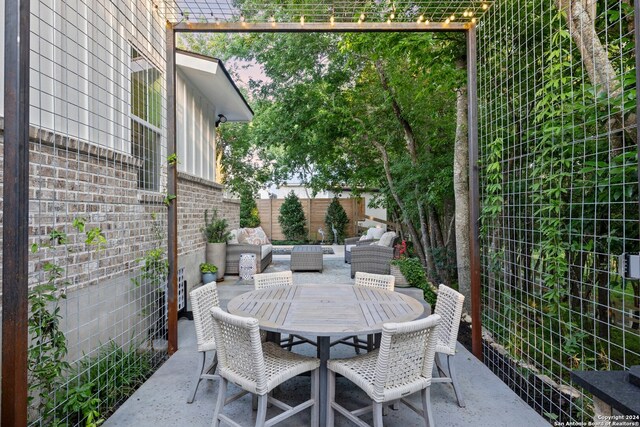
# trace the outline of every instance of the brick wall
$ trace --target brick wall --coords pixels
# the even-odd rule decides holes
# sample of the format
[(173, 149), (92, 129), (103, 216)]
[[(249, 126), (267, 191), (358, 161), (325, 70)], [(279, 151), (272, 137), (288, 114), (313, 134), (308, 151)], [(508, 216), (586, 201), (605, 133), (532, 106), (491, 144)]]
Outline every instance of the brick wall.
[[(98, 348), (112, 340), (123, 346), (138, 345), (148, 339), (147, 327), (151, 322), (147, 308), (155, 290), (146, 285), (136, 286), (131, 279), (140, 275), (142, 264), (140, 260), (148, 250), (160, 247), (166, 251), (167, 210), (161, 193), (144, 192), (137, 189), (137, 174), (141, 163), (130, 155), (49, 132), (30, 128), (29, 205), (28, 219), (29, 229), (29, 244), (41, 245), (37, 251), (29, 253), (29, 285), (46, 282), (45, 264), (54, 263), (63, 269), (62, 278), (57, 281), (58, 287), (65, 292), (66, 298), (60, 301), (61, 327), (67, 338), (69, 352), (68, 360), (73, 361), (95, 353)], [(86, 234), (78, 231), (72, 226), (74, 219), (84, 218), (86, 230), (99, 228), (106, 239), (104, 247), (88, 244)], [(52, 230), (66, 233), (69, 242), (47, 248)], [(3, 122), (0, 120), (0, 162), (3, 148)], [(166, 170), (161, 170), (161, 182), (165, 182)]]
[(205, 261), (205, 255), (206, 241), (202, 232), (204, 225), (204, 213), (207, 208), (210, 216), (216, 211), (219, 216), (227, 219), (230, 229), (237, 228), (239, 224), (239, 202), (223, 197), (223, 185), (184, 173), (178, 172), (178, 195), (177, 199), (178, 207), (178, 260), (179, 268), (183, 268), (188, 291), (200, 282), (199, 264)]
[[(129, 155), (73, 139), (60, 137), (48, 132), (32, 129), (30, 148), (29, 231), (30, 243), (44, 244), (48, 242), (48, 235), (53, 229), (65, 232), (69, 238), (69, 244), (49, 249), (42, 249), (30, 256), (30, 284), (44, 280), (43, 266), (45, 262), (53, 262), (66, 268), (66, 278), (74, 289), (136, 272), (140, 266), (138, 259), (151, 249), (162, 247), (166, 249), (166, 231), (167, 211), (162, 201), (164, 197), (161, 193), (144, 192), (137, 189), (137, 174), (140, 166), (139, 161)], [(77, 218), (84, 218), (86, 230), (100, 228), (107, 242), (102, 248), (86, 243), (86, 235), (77, 231), (71, 224)]]

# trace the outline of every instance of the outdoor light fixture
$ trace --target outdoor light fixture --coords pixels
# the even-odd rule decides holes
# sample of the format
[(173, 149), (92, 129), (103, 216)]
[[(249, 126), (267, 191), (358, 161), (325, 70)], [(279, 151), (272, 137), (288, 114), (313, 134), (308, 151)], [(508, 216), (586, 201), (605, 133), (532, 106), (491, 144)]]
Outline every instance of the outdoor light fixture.
[(218, 114), (218, 119), (215, 123), (215, 127), (218, 127), (220, 123), (226, 123), (227, 121), (227, 120), (226, 116), (222, 114)]

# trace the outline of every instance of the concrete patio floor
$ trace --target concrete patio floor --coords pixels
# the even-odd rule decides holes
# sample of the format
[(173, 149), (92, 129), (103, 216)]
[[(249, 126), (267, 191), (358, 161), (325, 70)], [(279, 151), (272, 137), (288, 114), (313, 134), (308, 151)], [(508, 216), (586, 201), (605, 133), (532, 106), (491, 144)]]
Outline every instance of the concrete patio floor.
[[(193, 383), (198, 360), (193, 322), (182, 318), (179, 322), (179, 350), (105, 422), (103, 426), (131, 426), (142, 427), (181, 426), (210, 426), (218, 386), (217, 381), (202, 381), (193, 404), (185, 403)], [(458, 354), (452, 359), (460, 376), (460, 384), (466, 404), (466, 408), (458, 408), (451, 384), (432, 384), (431, 389), (431, 399), (434, 412), (434, 421), (437, 426), (485, 426), (500, 427), (525, 426), (530, 427), (550, 425), (462, 346), (458, 343)], [(351, 283), (349, 266), (343, 262), (342, 246), (334, 246), (335, 255), (324, 255), (325, 270), (321, 273), (294, 272), (295, 284), (316, 283)], [(292, 406), (309, 398), (309, 377), (299, 377), (286, 382), (276, 396)], [(347, 407), (353, 409), (367, 405), (367, 395), (344, 378), (338, 378), (336, 386), (337, 400)], [(247, 426), (254, 426), (256, 413), (251, 410), (251, 397), (247, 395), (225, 407), (225, 413), (237, 422)], [(423, 425), (420, 418), (406, 406), (401, 405), (399, 410), (389, 412), (384, 418), (384, 425), (388, 427), (410, 427)], [(251, 284), (238, 284), (238, 276), (226, 276), (225, 281), (218, 284), (222, 307), (236, 295), (254, 289)], [(277, 425), (284, 427), (299, 427), (309, 425), (310, 410), (306, 410)], [(288, 270), (290, 255), (277, 255), (267, 271)], [(331, 349), (331, 357), (352, 357), (355, 351), (350, 347), (339, 345)], [(307, 344), (295, 347), (296, 352), (315, 356), (315, 348)], [(335, 427), (345, 427), (353, 424), (337, 413)], [(268, 409), (267, 418), (276, 415), (281, 412), (275, 407)], [(419, 404), (419, 394), (410, 397), (414, 403)], [(365, 422), (372, 423), (372, 416), (361, 417)], [(236, 386), (230, 385), (229, 394), (237, 390)]]

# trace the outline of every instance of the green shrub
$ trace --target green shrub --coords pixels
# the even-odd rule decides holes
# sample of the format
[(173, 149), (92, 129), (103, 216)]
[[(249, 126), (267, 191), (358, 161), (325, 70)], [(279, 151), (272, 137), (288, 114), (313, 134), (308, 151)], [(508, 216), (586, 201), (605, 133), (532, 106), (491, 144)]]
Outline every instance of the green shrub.
[(227, 230), (228, 224), (226, 219), (217, 217), (217, 212), (215, 209), (212, 217), (209, 223), (208, 216), (208, 210), (205, 210), (205, 226), (203, 232), (208, 243), (226, 243), (231, 236), (229, 231)]
[(334, 241), (332, 225), (335, 229), (337, 234), (337, 239), (338, 243), (343, 243), (346, 233), (346, 228), (349, 222), (349, 219), (344, 209), (340, 203), (338, 198), (334, 197), (327, 210), (327, 213), (325, 217), (325, 223), (330, 241)]
[(240, 198), (240, 227), (247, 228), (254, 228), (260, 226), (260, 219), (256, 202), (253, 194), (249, 193), (243, 193)]
[(306, 222), (302, 205), (299, 199), (292, 190), (286, 197), (280, 209), (278, 220), (284, 234), (287, 240), (306, 240), (306, 230), (305, 226)]
[(215, 264), (205, 263), (201, 263), (199, 267), (202, 274), (211, 273), (216, 273), (218, 270), (217, 266), (213, 265)]

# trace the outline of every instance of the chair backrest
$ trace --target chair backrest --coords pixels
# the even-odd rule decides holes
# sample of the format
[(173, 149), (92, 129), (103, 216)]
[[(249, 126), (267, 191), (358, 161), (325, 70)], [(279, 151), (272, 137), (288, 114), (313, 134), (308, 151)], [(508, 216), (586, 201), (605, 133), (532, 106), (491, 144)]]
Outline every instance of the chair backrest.
[(213, 322), (209, 313), (212, 307), (219, 307), (219, 298), (216, 284), (214, 282), (199, 287), (189, 292), (198, 347), (198, 351), (205, 351), (205, 344), (214, 340), (213, 329)]
[(274, 287), (279, 287), (284, 286), (293, 285), (293, 278), (292, 271), (286, 271), (282, 272), (268, 273), (254, 274), (254, 283), (255, 289), (262, 289)]
[(440, 315), (442, 319), (436, 350), (440, 352), (453, 355), (455, 352), (457, 338), (463, 307), (465, 297), (460, 293), (442, 284), (439, 287), (434, 313)]
[(228, 380), (240, 386), (251, 393), (262, 394), (266, 393), (267, 387), (266, 371), (262, 347), (258, 319), (238, 316), (227, 313), (218, 307), (214, 307), (210, 310), (213, 321), (214, 333), (217, 345), (217, 353), (219, 364), (219, 374)]
[(354, 285), (359, 286), (394, 291), (395, 281), (395, 277), (391, 275), (386, 275), (367, 273), (359, 271), (355, 273), (355, 281)]
[(425, 318), (403, 323), (384, 323), (383, 327), (374, 380), (374, 401), (384, 401), (385, 390), (396, 389), (403, 394), (402, 385), (408, 386), (418, 381), (431, 380), (434, 360), (438, 326), (441, 319), (439, 315), (435, 314)]

